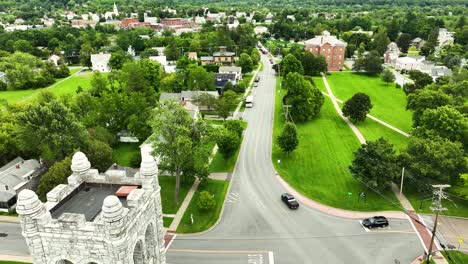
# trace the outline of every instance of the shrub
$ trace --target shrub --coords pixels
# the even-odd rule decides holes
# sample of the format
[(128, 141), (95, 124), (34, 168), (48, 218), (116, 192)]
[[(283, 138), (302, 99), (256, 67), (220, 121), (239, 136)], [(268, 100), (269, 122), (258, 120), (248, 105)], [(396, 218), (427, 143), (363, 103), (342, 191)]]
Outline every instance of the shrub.
[(139, 154), (137, 154), (133, 156), (130, 161), (130, 164), (132, 168), (139, 168), (141, 164), (141, 155)]
[(209, 210), (215, 207), (216, 202), (213, 195), (207, 191), (202, 191), (200, 194), (197, 204), (200, 210)]

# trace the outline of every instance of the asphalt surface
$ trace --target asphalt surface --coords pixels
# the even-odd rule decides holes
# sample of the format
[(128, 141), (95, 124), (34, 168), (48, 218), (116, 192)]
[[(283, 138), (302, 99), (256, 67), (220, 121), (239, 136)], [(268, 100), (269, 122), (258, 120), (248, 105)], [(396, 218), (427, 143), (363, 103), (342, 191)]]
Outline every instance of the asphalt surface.
[[(424, 251), (417, 236), (413, 231), (408, 221), (390, 219), (390, 229), (373, 230), (367, 233), (357, 220), (344, 219), (330, 216), (304, 206), (294, 211), (288, 209), (280, 200), (280, 195), (285, 191), (275, 177), (271, 159), (272, 131), (275, 89), (275, 76), (267, 57), (263, 55), (264, 71), (260, 73), (261, 79), (258, 87), (253, 89), (254, 107), (246, 110), (244, 117), (248, 122), (238, 161), (233, 175), (229, 194), (230, 198), (226, 204), (220, 222), (209, 231), (202, 234), (185, 236), (178, 234), (167, 253), (167, 264), (250, 263), (254, 264), (292, 263), (409, 263)], [(0, 223), (0, 255), (29, 255), (19, 224)]]
[[(275, 89), (275, 76), (267, 57), (263, 55), (264, 71), (260, 73), (261, 80), (258, 87), (253, 89), (254, 107), (246, 110), (244, 117), (248, 124), (232, 179), (229, 197), (235, 197), (226, 203), (220, 222), (211, 230), (201, 234), (185, 236), (178, 235), (168, 252), (167, 260), (169, 264), (196, 263), (216, 263), (215, 258), (221, 263), (389, 263), (409, 263), (422, 253), (423, 249), (417, 236), (414, 232), (409, 221), (390, 219), (390, 229), (380, 229), (367, 232), (357, 220), (343, 219), (327, 215), (302, 205), (298, 210), (290, 210), (280, 201), (280, 195), (286, 191), (276, 179), (271, 159), (273, 117)], [(262, 260), (248, 258), (248, 255), (263, 254)], [(273, 258), (267, 257), (264, 252), (272, 252)]]

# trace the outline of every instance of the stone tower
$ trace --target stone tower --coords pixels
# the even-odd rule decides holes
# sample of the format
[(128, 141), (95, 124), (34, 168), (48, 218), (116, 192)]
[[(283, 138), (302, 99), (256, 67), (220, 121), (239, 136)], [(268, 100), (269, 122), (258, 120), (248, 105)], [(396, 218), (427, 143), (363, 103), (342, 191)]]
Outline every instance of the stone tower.
[(91, 168), (89, 161), (83, 153), (77, 152), (73, 157), (71, 166), (73, 173), (68, 179), (68, 185), (60, 184), (47, 194), (47, 203), (42, 203), (34, 192), (25, 189), (18, 195), (17, 210), (19, 215), (24, 236), (35, 264), (66, 264), (70, 263), (83, 264), (165, 264), (164, 232), (163, 227), (160, 189), (157, 176), (158, 172), (156, 161), (150, 156), (144, 156), (142, 161), (140, 170), (133, 175), (129, 175), (125, 170), (111, 169), (101, 175), (97, 170)]
[(115, 16), (115, 17), (119, 16), (119, 14), (115, 1), (113, 7), (113, 12)]

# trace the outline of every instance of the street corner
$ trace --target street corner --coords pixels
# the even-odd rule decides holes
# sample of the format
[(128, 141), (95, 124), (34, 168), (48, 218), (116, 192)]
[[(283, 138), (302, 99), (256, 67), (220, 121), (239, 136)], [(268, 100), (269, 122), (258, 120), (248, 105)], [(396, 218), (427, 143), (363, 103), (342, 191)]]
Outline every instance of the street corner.
[(364, 226), (363, 224), (363, 220), (361, 219), (362, 220), (358, 220), (358, 222), (365, 232), (372, 233), (404, 233), (411, 234), (415, 233), (408, 221), (403, 220), (399, 219), (388, 219), (388, 226), (384, 227), (379, 227), (369, 228)]

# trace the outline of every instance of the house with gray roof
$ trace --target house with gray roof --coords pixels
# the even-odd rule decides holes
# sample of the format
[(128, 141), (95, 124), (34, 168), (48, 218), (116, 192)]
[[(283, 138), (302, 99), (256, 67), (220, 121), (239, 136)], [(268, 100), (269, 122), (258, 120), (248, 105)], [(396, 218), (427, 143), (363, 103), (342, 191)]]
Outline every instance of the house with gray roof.
[(11, 161), (7, 164), (0, 168), (0, 211), (8, 211), (15, 206), (17, 194), (23, 189), (32, 187), (28, 184), (32, 179), (40, 175), (43, 171), (39, 162), (33, 159), (27, 160), (22, 159), (20, 156)]
[(220, 66), (218, 72), (219, 73), (224, 73), (235, 74), (236, 78), (236, 80), (241, 80), (242, 78), (242, 69), (241, 67), (233, 66)]

